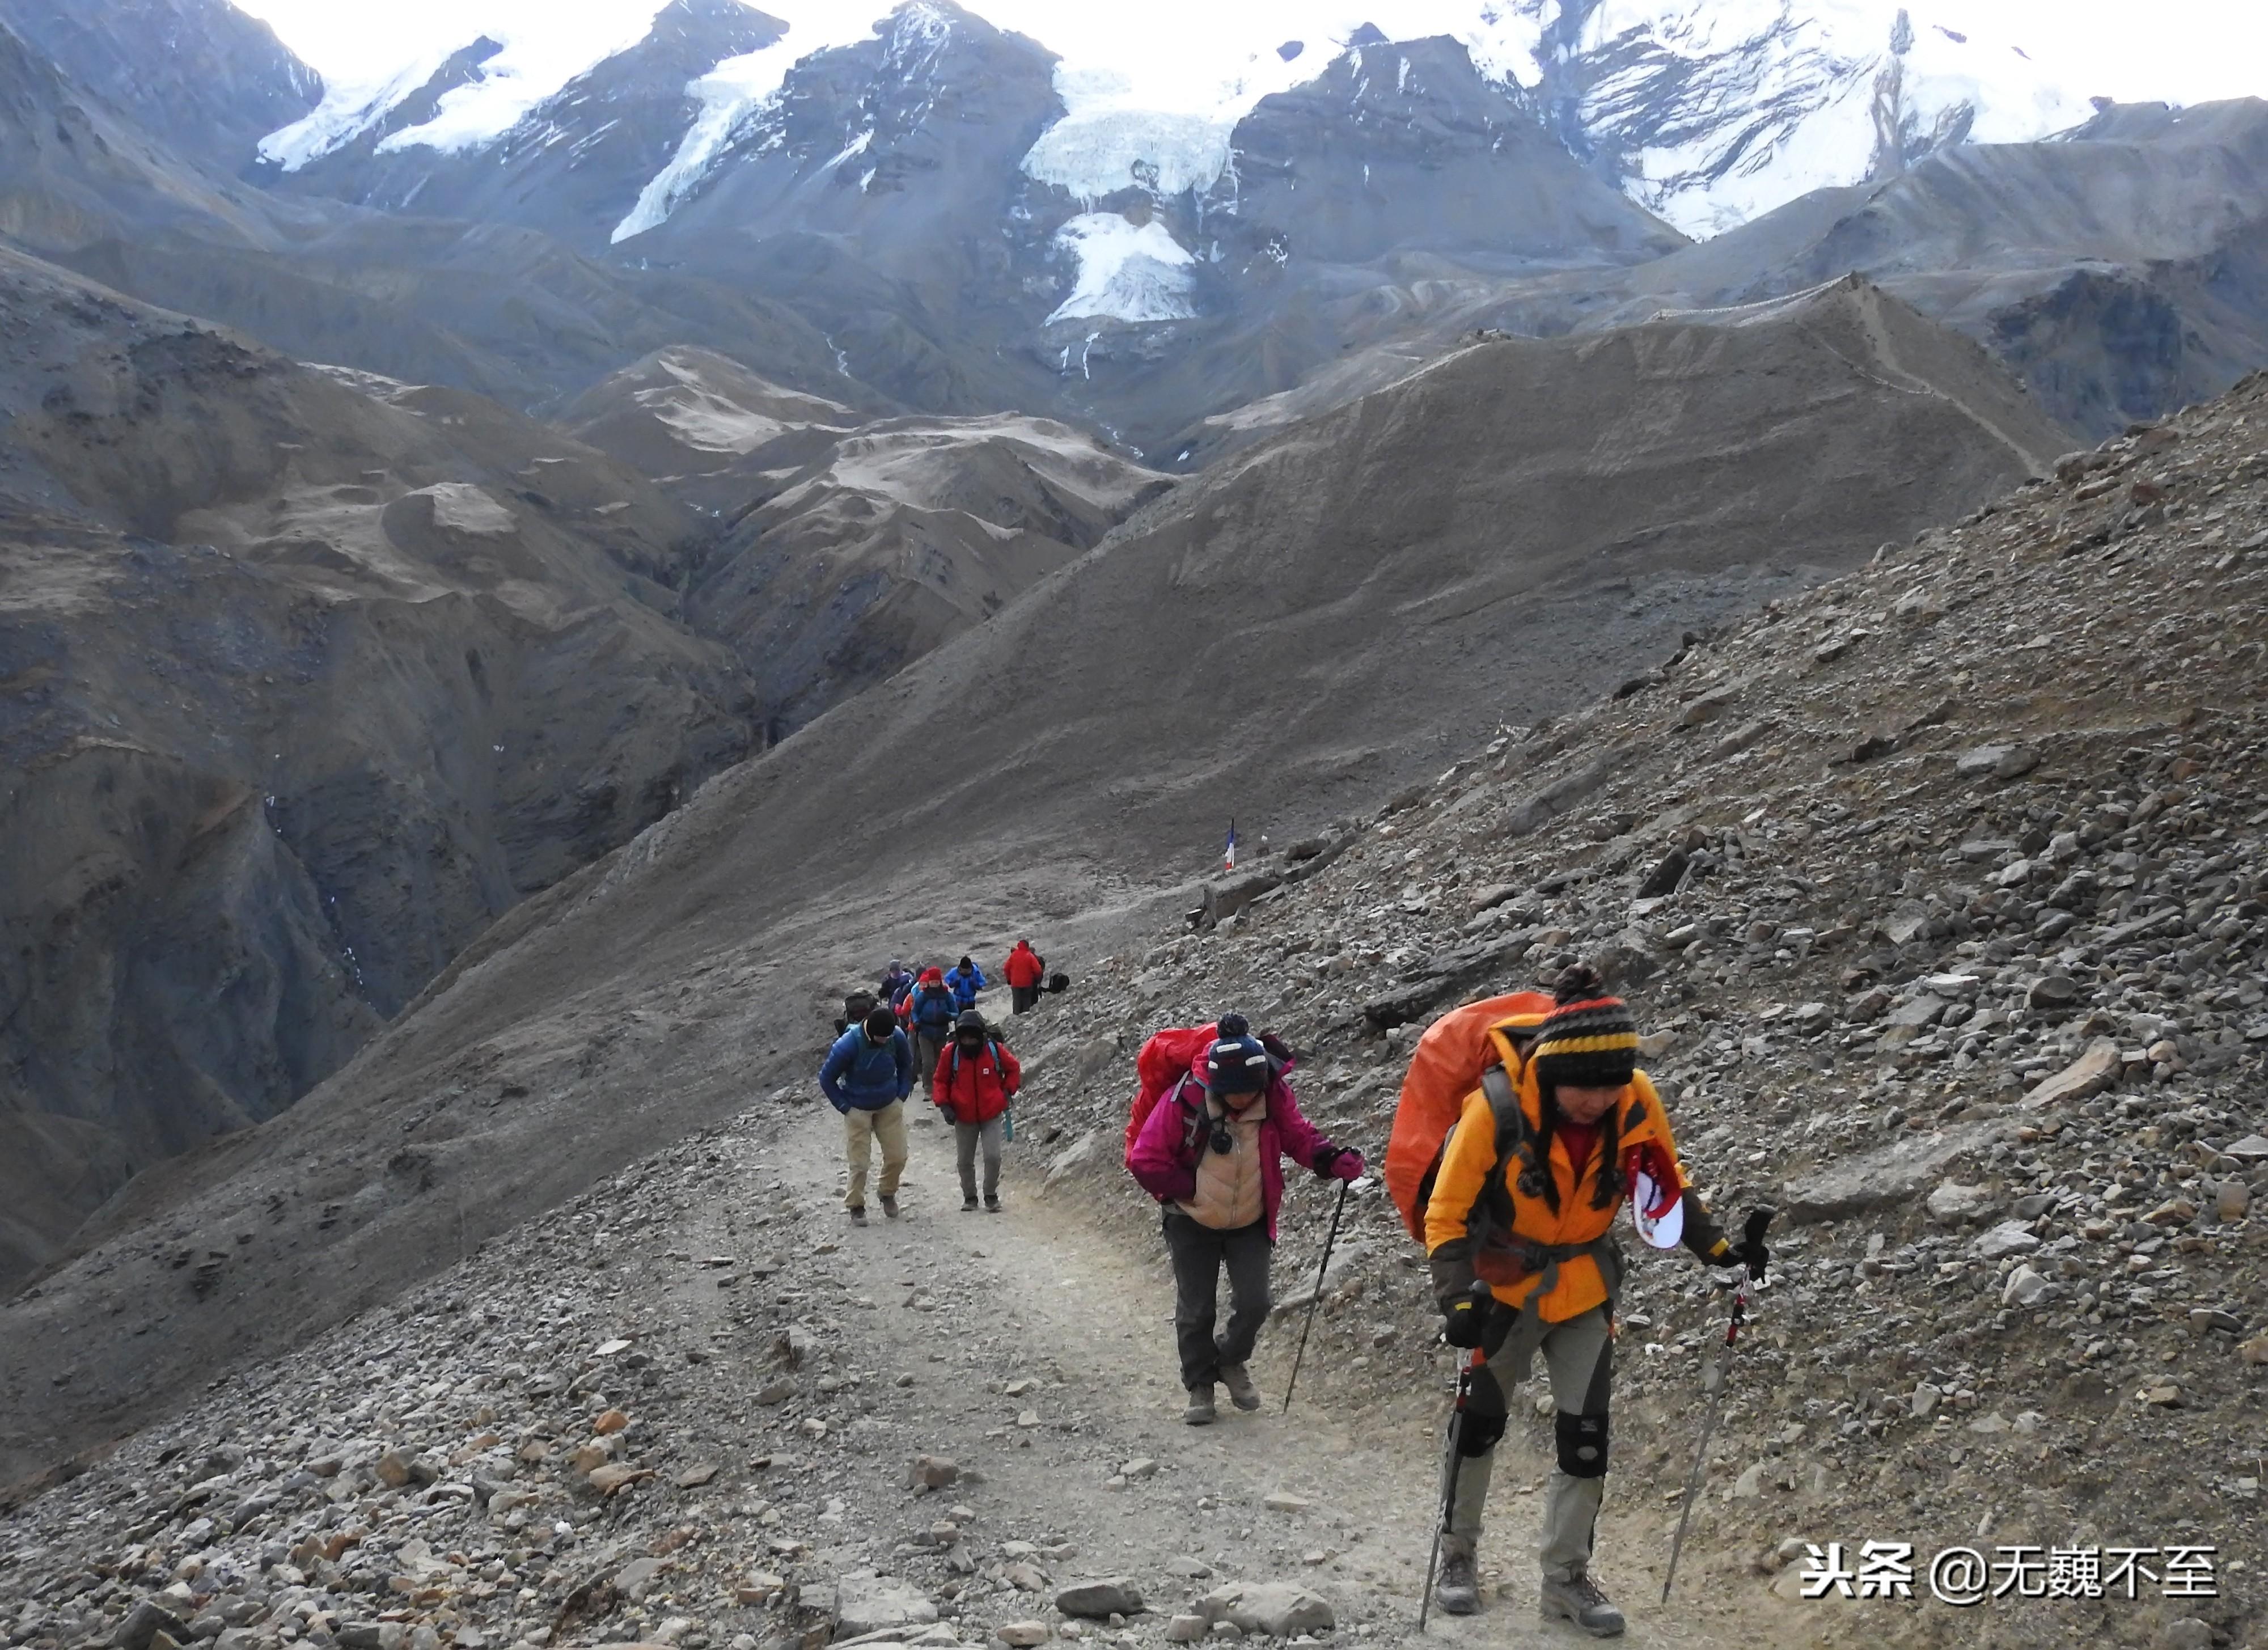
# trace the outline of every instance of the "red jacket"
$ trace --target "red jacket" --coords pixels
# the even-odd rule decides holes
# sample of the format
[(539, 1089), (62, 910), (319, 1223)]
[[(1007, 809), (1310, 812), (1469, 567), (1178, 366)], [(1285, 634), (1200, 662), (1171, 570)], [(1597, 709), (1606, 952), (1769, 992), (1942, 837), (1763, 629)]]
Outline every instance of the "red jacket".
[(1014, 1055), (998, 1042), (989, 1039), (982, 1052), (971, 1057), (955, 1042), (947, 1043), (938, 1062), (932, 1085), (933, 1101), (942, 1109), (950, 1109), (955, 1123), (981, 1125), (1005, 1113), (1020, 1086), (1020, 1066)]
[(1044, 961), (1025, 942), (1020, 940), (1004, 962), (1001, 973), (1010, 986), (1029, 988), (1041, 984), (1044, 976)]

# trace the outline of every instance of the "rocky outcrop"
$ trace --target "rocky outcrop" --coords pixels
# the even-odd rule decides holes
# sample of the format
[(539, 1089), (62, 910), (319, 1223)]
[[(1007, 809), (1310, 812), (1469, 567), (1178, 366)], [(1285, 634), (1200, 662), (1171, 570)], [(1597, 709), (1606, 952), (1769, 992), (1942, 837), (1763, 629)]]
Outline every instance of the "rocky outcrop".
[(1361, 265), (1398, 251), (1506, 260), (1634, 261), (1675, 251), (1685, 239), (1587, 171), (1544, 129), (1529, 99), (1517, 87), (1483, 76), (1461, 42), (1444, 37), (1390, 43), (1373, 31), (1306, 85), (1264, 99), (1233, 131), (1228, 167), (1206, 197), (1201, 222), (1233, 254), (1232, 276), (1272, 282), (1291, 261)]
[(0, 25), (16, 33), (86, 92), (122, 112), (174, 151), (225, 177), (250, 164), (256, 144), (264, 135), (297, 120), (314, 107), (324, 92), (320, 77), (281, 44), (269, 26), (223, 0), (111, 0), (96, 7), (75, 0), (7, 0), (0, 7)]

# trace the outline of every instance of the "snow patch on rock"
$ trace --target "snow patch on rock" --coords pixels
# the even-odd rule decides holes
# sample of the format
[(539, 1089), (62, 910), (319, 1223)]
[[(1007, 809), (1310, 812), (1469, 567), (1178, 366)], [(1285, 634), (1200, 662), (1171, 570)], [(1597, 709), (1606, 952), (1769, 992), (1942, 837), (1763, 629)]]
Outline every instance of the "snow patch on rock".
[(1195, 260), (1158, 220), (1138, 225), (1116, 213), (1086, 213), (1069, 221), (1057, 232), (1057, 245), (1077, 257), (1079, 272), (1072, 291), (1048, 318), (1049, 323), (1079, 318), (1106, 318), (1136, 323), (1189, 319), (1197, 314), (1193, 301)]
[(288, 173), (296, 172), (321, 156), (354, 141), (430, 80), (456, 48), (453, 48), (420, 57), (376, 85), (328, 85), (323, 101), (299, 120), (269, 135), (257, 145), (260, 157)]

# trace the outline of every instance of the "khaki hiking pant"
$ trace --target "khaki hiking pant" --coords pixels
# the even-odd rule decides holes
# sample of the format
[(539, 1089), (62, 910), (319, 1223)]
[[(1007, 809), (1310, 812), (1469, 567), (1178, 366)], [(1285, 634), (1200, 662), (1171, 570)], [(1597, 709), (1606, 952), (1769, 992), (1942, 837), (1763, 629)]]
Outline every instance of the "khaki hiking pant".
[[(1570, 1447), (1569, 1433), (1573, 1418), (1594, 1418), (1603, 1426), (1610, 1395), (1613, 1344), (1604, 1306), (1546, 1328), (1539, 1345), (1558, 1415), (1556, 1428), (1563, 1453)], [(1587, 1570), (1592, 1554), (1594, 1528), (1604, 1487), (1603, 1458), (1599, 1474), (1577, 1477), (1556, 1464), (1546, 1483), (1540, 1558), (1545, 1578), (1563, 1581)], [(1461, 1462), (1446, 1549), (1472, 1555), (1480, 1536), (1495, 1453), (1494, 1443), (1486, 1451)], [(1506, 1417), (1505, 1394), (1495, 1376), (1484, 1368), (1476, 1378), (1468, 1409), (1468, 1425), (1498, 1426)]]
[(882, 1162), (879, 1190), (881, 1198), (895, 1198), (909, 1156), (904, 1101), (896, 1101), (872, 1112), (854, 1107), (843, 1114), (849, 1179), (844, 1202), (846, 1209), (863, 1210), (873, 1144), (880, 1143)]

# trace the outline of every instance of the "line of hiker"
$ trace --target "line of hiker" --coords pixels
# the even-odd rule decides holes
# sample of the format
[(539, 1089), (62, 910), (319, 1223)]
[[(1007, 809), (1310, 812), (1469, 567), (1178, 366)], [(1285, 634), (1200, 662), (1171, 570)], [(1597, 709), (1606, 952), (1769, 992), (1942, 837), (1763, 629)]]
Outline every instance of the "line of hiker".
[[(1021, 1068), (998, 1027), (988, 1022), (976, 1004), (990, 983), (973, 957), (965, 954), (950, 970), (931, 965), (915, 970), (894, 957), (880, 978), (879, 991), (850, 993), (818, 1079), (821, 1091), (843, 1119), (848, 1178), (843, 1204), (853, 1225), (866, 1225), (865, 1194), (875, 1145), (882, 1156), (877, 1192), (886, 1219), (899, 1218), (898, 1193), (909, 1156), (905, 1102), (918, 1083), (954, 1132), (963, 1212), (1001, 1212), (998, 1189), (1003, 1145), (1012, 1137), (1012, 1105), (1021, 1086)], [(1000, 971), (1012, 991), (1013, 1013), (1028, 1013), (1046, 991), (1067, 990), (1068, 977), (1049, 974), (1043, 959), (1025, 939), (1011, 951)], [(980, 1153), (983, 1168), (981, 1198), (976, 1171)]]
[[(1686, 1247), (1708, 1264), (1764, 1278), (1763, 1210), (1736, 1246), (1684, 1182), (1667, 1116), (1651, 1081), (1636, 1065), (1638, 1040), (1633, 1015), (1587, 966), (1565, 970), (1550, 993), (1521, 992), (1470, 1004), (1438, 1020), (1418, 1041), (1401, 1093), (1384, 1168), (1385, 1187), (1410, 1234), (1426, 1247), (1447, 1344), (1467, 1353), (1444, 1443), (1437, 1579), (1429, 1563), (1427, 1605), (1465, 1615), (1481, 1608), (1476, 1558), (1495, 1451), (1507, 1426), (1506, 1386), (1525, 1380), (1540, 1352), (1553, 1399), (1556, 1462), (1543, 1496), (1541, 1609), (1599, 1638), (1621, 1634), (1625, 1621), (1591, 1574), (1595, 1522), (1608, 1469), (1616, 1304), (1625, 1266), (1610, 1231), (1626, 1198), (1638, 1231), (1653, 1248)], [(1169, 1028), (1149, 1038), (1137, 1061), (1140, 1086), (1125, 1135), (1125, 1167), (1161, 1206), (1162, 1231), (1174, 1279), (1176, 1343), (1189, 1425), (1214, 1423), (1216, 1384), (1243, 1411), (1261, 1405), (1248, 1362), (1270, 1308), (1269, 1271), (1289, 1158), (1319, 1175), (1352, 1182), (1366, 1172), (1361, 1153), (1327, 1139), (1302, 1116), (1288, 1079), (1293, 1051), (1233, 1013), (1209, 1027)], [(1217, 1292), (1225, 1268), (1232, 1296), (1226, 1326), (1218, 1327)]]

